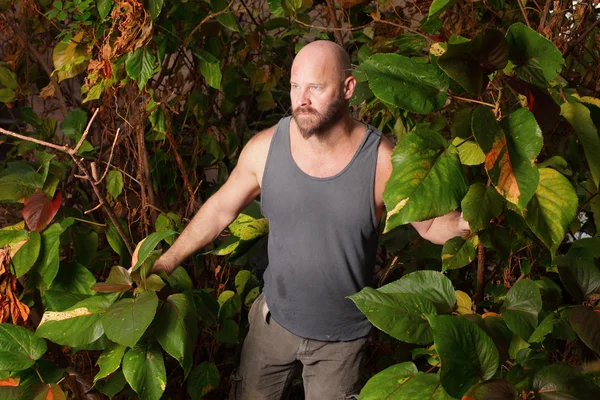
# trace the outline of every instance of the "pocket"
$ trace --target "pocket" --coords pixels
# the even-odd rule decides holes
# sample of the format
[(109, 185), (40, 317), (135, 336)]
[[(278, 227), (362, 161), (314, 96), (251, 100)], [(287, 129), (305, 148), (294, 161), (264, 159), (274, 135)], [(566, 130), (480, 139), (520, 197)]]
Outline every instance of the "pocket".
[(242, 376), (238, 367), (231, 373), (231, 387), (229, 395), (229, 400), (242, 400), (243, 380)]
[(261, 313), (263, 308), (264, 300), (264, 293), (261, 293), (253, 302), (249, 311), (248, 317), (248, 321), (251, 325), (253, 323), (255, 316), (256, 312)]

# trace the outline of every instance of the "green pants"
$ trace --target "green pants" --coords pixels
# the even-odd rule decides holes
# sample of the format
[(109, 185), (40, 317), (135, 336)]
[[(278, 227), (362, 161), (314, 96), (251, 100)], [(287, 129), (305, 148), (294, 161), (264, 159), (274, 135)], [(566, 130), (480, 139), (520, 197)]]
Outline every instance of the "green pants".
[(360, 388), (358, 383), (360, 367), (365, 355), (367, 337), (345, 342), (328, 342), (303, 338), (295, 335), (279, 325), (270, 315), (263, 295), (261, 294), (252, 305), (249, 315), (250, 328), (242, 348), (240, 368), (232, 374), (232, 386), (229, 400), (280, 400), (294, 377), (295, 364), (299, 360), (302, 364), (302, 375), (306, 400), (336, 400), (357, 399)]

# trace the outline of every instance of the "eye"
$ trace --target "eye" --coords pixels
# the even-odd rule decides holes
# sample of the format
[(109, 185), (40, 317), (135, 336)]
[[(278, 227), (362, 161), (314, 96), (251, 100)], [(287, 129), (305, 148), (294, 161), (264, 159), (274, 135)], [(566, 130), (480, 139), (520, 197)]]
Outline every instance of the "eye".
[(312, 87), (311, 85), (311, 90), (313, 91), (317, 91), (321, 90), (322, 87), (319, 85), (313, 85)]

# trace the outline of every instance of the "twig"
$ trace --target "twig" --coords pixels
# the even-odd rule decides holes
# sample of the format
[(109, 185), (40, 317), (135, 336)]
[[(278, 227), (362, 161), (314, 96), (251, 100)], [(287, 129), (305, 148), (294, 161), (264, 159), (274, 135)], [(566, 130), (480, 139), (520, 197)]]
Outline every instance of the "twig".
[(374, 18), (374, 22), (377, 22), (393, 26), (404, 29), (411, 32), (421, 36), (430, 42), (434, 42), (435, 40), (426, 35), (425, 35), (417, 30), (404, 25), (398, 24), (393, 22), (380, 19), (378, 16)]
[(570, 46), (565, 52), (563, 55), (564, 59), (565, 58), (574, 50), (576, 46), (588, 36), (600, 23), (600, 19), (598, 19), (581, 35), (574, 40)]
[(206, 16), (190, 33), (185, 40), (184, 43), (185, 46), (188, 46), (190, 41), (192, 37), (195, 33), (203, 24), (209, 20), (227, 12), (228, 12), (235, 0), (231, 0), (227, 6), (222, 10), (217, 12), (212, 13)]
[(479, 243), (477, 248), (478, 252), (477, 259), (478, 263), (477, 264), (477, 284), (475, 298), (475, 302), (477, 306), (483, 299), (484, 291), (484, 277), (485, 257), (485, 253), (483, 244)]
[[(330, 20), (336, 28), (340, 28), (341, 26), (335, 12), (335, 5), (332, 0), (325, 0), (326, 2)], [(340, 30), (336, 29), (334, 32), (334, 35), (338, 44), (343, 47), (343, 37)]]
[(540, 21), (537, 31), (541, 34), (544, 28), (545, 23), (550, 6), (553, 0), (547, 0)]
[(68, 153), (70, 149), (67, 145), (58, 145), (41, 140), (26, 136), (10, 131), (0, 128), (0, 133), (1, 133), (21, 139), (48, 147), (52, 148), (59, 151)]
[(374, 20), (366, 24), (356, 27), (342, 27), (338, 28), (332, 27), (320, 26), (309, 24), (299, 20), (296, 18), (292, 16), (291, 19), (295, 22), (305, 27), (326, 31), (333, 31), (331, 32), (340, 31), (355, 31), (363, 29), (373, 24)]
[(531, 27), (531, 26), (529, 22), (528, 18), (526, 14), (526, 12), (521, 1), (522, 0), (517, 0), (517, 2), (525, 20), (526, 24), (530, 29)]
[(25, 46), (27, 46), (31, 53), (37, 60), (43, 68), (47, 74), (52, 84), (55, 89), (55, 94), (59, 102), (60, 107), (63, 114), (65, 116), (69, 113), (67, 108), (65, 99), (62, 93), (61, 88), (59, 84), (53, 76), (52, 71), (46, 63), (44, 56), (28, 41), (24, 33), (20, 31), (18, 27), (4, 15), (0, 14), (0, 15), (7, 23), (15, 33), (21, 40)]
[(494, 104), (488, 103), (473, 99), (466, 98), (454, 95), (451, 95), (451, 97), (456, 99), (459, 100), (475, 103), (488, 106), (488, 107), (495, 108), (496, 106)]
[(395, 256), (391, 263), (386, 269), (386, 270), (379, 281), (378, 287), (381, 287), (383, 283), (393, 268), (396, 264), (398, 260), (398, 256)]
[(73, 150), (70, 150), (70, 154), (77, 154), (78, 151), (85, 140), (89, 132), (89, 130), (95, 118), (99, 111), (99, 108), (97, 108), (89, 121), (83, 134), (76, 146)]
[(98, 181), (97, 183), (101, 183), (107, 174), (110, 164), (112, 160), (114, 149), (119, 135), (120, 129), (119, 127), (116, 132), (115, 137), (113, 143), (111, 147), (111, 150), (107, 164), (107, 166), (102, 176)]
[(82, 222), (87, 223), (93, 225), (104, 227), (107, 225), (105, 224), (103, 224), (92, 221), (87, 220), (73, 217), (73, 219)]
[(92, 212), (96, 210), (102, 206), (103, 205), (99, 203), (98, 205), (91, 209), (85, 211), (84, 214), (85, 215)]

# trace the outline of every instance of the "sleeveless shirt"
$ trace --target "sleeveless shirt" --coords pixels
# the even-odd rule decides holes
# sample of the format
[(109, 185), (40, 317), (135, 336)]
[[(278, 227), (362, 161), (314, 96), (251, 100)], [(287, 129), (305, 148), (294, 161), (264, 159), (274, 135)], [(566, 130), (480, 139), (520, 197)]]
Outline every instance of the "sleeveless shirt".
[(264, 275), (264, 292), (267, 305), (275, 321), (292, 333), (305, 338), (326, 341), (348, 341), (367, 335), (372, 326), (351, 300), (347, 297), (372, 284), (373, 280), (378, 234), (374, 200), (374, 182), (380, 132), (368, 125), (362, 142), (349, 163), (342, 171), (330, 177), (318, 178), (304, 173), (292, 158), (290, 143), (290, 116), (279, 121), (272, 139), (262, 180), (261, 199), (261, 210), (269, 222), (268, 251), (269, 263)]

